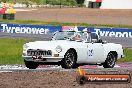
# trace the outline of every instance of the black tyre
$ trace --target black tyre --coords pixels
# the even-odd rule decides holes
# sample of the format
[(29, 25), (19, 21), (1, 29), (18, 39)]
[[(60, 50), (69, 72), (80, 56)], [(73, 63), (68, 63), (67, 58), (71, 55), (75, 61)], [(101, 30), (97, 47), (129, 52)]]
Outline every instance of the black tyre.
[(24, 60), (26, 67), (30, 69), (35, 69), (40, 65), (38, 63), (29, 61)]
[(105, 61), (105, 63), (103, 63), (103, 67), (106, 68), (113, 68), (115, 66), (116, 58), (113, 53), (110, 52), (107, 56), (107, 57)]
[(61, 62), (61, 64), (62, 68), (69, 69), (73, 68), (77, 68), (76, 59), (76, 55), (74, 51), (72, 50), (68, 50), (65, 55)]
[(83, 76), (78, 76), (76, 79), (77, 83), (80, 85), (84, 85), (86, 83), (87, 79)]

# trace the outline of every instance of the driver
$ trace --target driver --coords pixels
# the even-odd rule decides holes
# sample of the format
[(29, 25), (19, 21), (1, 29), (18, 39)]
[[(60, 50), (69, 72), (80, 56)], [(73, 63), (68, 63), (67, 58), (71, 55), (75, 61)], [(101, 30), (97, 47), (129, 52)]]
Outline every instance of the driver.
[(76, 33), (73, 37), (72, 39), (75, 40), (81, 40), (81, 35), (78, 33)]

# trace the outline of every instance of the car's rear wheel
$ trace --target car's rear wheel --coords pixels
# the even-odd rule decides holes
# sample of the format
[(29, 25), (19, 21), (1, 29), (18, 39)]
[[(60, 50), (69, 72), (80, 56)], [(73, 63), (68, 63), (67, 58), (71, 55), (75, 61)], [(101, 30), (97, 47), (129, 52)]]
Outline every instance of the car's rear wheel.
[(114, 67), (116, 62), (116, 58), (113, 53), (110, 52), (107, 56), (107, 57), (105, 61), (105, 63), (103, 63), (103, 67), (106, 68), (113, 68)]
[(74, 51), (72, 50), (68, 50), (65, 55), (61, 62), (61, 64), (62, 68), (69, 69), (73, 68), (77, 68), (76, 59), (76, 55)]
[(30, 69), (36, 69), (39, 65), (39, 63), (28, 61), (24, 60), (25, 64), (26, 67)]

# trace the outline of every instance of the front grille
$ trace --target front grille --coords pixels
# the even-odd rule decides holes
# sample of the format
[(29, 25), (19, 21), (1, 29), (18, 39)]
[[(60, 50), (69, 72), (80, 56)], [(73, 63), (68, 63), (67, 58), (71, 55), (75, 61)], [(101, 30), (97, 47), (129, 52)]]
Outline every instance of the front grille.
[(46, 50), (48, 51), (44, 50), (34, 50), (31, 49), (27, 50), (27, 56), (51, 56), (52, 55), (51, 50)]

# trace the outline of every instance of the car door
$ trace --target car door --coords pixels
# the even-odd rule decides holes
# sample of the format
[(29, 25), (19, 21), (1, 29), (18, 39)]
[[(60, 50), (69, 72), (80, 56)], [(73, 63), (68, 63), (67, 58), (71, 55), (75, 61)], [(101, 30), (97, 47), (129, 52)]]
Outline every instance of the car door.
[(92, 33), (88, 34), (88, 35), (87, 39), (88, 37), (87, 41), (88, 39), (88, 44), (86, 41), (87, 47), (87, 51), (86, 49), (87, 55), (87, 59), (86, 57), (87, 61), (88, 62), (97, 62), (95, 63), (100, 62), (102, 62), (104, 59), (104, 48), (102, 43), (100, 42), (101, 43), (98, 42), (99, 38), (97, 34), (93, 33)]
[(86, 49), (87, 55), (87, 62), (93, 62), (98, 63), (103, 61), (104, 59), (104, 51), (103, 44), (101, 43), (87, 43), (87, 51)]
[[(79, 47), (77, 51), (78, 53), (78, 62), (81, 63), (95, 63), (104, 62), (104, 51), (103, 44), (98, 42), (97, 44), (98, 39), (94, 39), (93, 38), (94, 42), (92, 40), (91, 33), (89, 34), (90, 33), (85, 33), (85, 37), (83, 34), (83, 39), (85, 40), (82, 44), (80, 49)], [(95, 38), (98, 38), (96, 35)]]

